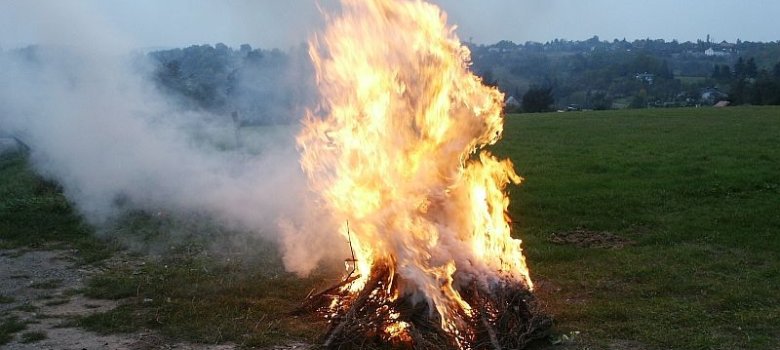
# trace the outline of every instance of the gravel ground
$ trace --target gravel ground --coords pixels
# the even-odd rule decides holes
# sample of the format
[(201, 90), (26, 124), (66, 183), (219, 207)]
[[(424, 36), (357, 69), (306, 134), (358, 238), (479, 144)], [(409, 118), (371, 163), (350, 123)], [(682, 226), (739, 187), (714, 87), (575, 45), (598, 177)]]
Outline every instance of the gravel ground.
[[(13, 302), (0, 304), (0, 318), (15, 316), (28, 324), (25, 330), (17, 333), (14, 340), (0, 347), (7, 350), (58, 349), (68, 350), (95, 349), (138, 350), (153, 349), (216, 350), (235, 349), (233, 345), (209, 345), (173, 342), (149, 332), (115, 335), (101, 335), (75, 328), (63, 327), (63, 322), (72, 317), (107, 311), (117, 306), (118, 302), (85, 298), (79, 291), (90, 276), (100, 271), (96, 268), (79, 266), (75, 263), (78, 252), (74, 250), (0, 250), (0, 295), (13, 298)], [(45, 339), (29, 343), (21, 343), (21, 335), (28, 332), (42, 332), (46, 335)]]

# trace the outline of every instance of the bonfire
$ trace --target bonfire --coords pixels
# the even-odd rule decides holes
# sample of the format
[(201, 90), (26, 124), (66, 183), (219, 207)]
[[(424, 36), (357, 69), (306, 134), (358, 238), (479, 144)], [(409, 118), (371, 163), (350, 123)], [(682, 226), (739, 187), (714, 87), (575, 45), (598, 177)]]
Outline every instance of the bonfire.
[(522, 181), (508, 159), (501, 160), (484, 149), (498, 141), (503, 132), (502, 93), (486, 85), (469, 70), (470, 52), (455, 35), (455, 28), (447, 24), (446, 15), (435, 5), (413, 0), (342, 0), (342, 11), (330, 18), (326, 31), (312, 39), (308, 48), (316, 70), (321, 104), (308, 112), (297, 140), (302, 153), (301, 162), (311, 188), (333, 221), (344, 226), (340, 231), (352, 252), (343, 282), (308, 298), (305, 308), (328, 319), (331, 326), (323, 340), (326, 348), (356, 348), (388, 345), (402, 348), (435, 349), (523, 348), (530, 340), (544, 335), (550, 321), (538, 311), (520, 240), (511, 236), (506, 185)]

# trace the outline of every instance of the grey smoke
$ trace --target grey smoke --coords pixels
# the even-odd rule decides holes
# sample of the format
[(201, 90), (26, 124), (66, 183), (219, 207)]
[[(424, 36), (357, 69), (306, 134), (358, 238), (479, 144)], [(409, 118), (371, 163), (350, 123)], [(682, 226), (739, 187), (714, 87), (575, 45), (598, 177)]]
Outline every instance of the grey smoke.
[[(287, 269), (303, 274), (308, 273), (322, 259), (339, 251), (335, 238), (336, 231), (312, 224), (318, 218), (316, 208), (307, 201), (305, 178), (299, 166), (294, 140), (298, 116), (290, 115), (291, 127), (274, 129), (272, 133), (239, 131), (244, 141), (236, 141), (236, 126), (229, 116), (184, 108), (158, 89), (150, 78), (154, 67), (144, 54), (124, 53), (131, 45), (99, 19), (86, 17), (90, 11), (66, 11), (71, 17), (55, 13), (56, 9), (30, 6), (26, 9), (57, 24), (40, 28), (39, 39), (45, 46), (0, 53), (0, 131), (17, 136), (30, 146), (30, 160), (37, 171), (61, 184), (67, 197), (88, 221), (98, 227), (109, 224), (130, 210), (163, 211), (177, 215), (199, 213), (228, 228), (244, 230), (279, 243)], [(91, 40), (79, 46), (56, 46), (56, 29), (64, 25), (64, 20)], [(254, 86), (262, 91), (273, 87)]]

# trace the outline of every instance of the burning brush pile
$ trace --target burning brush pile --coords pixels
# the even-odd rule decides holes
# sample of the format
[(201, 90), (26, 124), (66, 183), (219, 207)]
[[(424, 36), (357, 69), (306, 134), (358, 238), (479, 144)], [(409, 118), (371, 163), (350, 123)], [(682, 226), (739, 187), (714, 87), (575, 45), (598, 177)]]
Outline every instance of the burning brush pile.
[(422, 349), (481, 349), (522, 348), (527, 342), (544, 335), (551, 321), (538, 312), (532, 293), (533, 287), (521, 248), (521, 240), (511, 238), (506, 185), (521, 182), (509, 160), (499, 160), (483, 148), (498, 141), (503, 131), (502, 106), (503, 94), (485, 84), (469, 71), (470, 53), (446, 23), (446, 17), (435, 5), (413, 0), (342, 0), (342, 12), (329, 20), (327, 30), (310, 42), (310, 53), (315, 65), (322, 103), (316, 110), (309, 111), (298, 141), (302, 154), (301, 162), (311, 186), (332, 218), (331, 225), (349, 225), (342, 232), (354, 253), (347, 261), (349, 273), (342, 283), (307, 299), (306, 308), (327, 318), (332, 326), (323, 341), (326, 348), (357, 348), (386, 345)]

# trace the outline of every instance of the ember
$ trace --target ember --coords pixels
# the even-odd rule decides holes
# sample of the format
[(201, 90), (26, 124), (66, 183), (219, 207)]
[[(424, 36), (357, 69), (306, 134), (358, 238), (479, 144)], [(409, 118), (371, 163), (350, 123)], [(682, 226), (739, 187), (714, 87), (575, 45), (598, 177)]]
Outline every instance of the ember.
[(348, 260), (349, 273), (343, 283), (308, 299), (305, 307), (330, 319), (332, 326), (323, 343), (330, 348), (352, 348), (381, 344), (419, 348), (520, 348), (549, 328), (549, 319), (540, 316), (531, 293), (533, 287), (521, 248), (521, 241), (511, 237), (506, 186), (521, 181), (509, 160), (499, 160), (482, 148), (498, 141), (503, 130), (502, 106), (503, 96), (496, 88), (487, 87), (469, 71), (470, 54), (446, 23), (446, 16), (434, 5), (412, 0), (342, 0), (342, 14), (332, 18), (326, 32), (310, 42), (310, 53), (315, 66), (322, 100), (320, 108), (309, 112), (298, 140), (302, 153), (301, 162), (313, 191), (319, 196), (334, 225), (346, 219), (352, 229), (343, 232), (353, 251), (353, 258)]
[(545, 337), (552, 321), (540, 313), (531, 293), (517, 286), (504, 285), (485, 292), (476, 285), (461, 290), (461, 295), (466, 303), (477, 309), (460, 315), (462, 321), (460, 329), (441, 329), (441, 317), (431, 311), (427, 303), (416, 302), (412, 296), (397, 298), (390, 294), (397, 290), (398, 275), (391, 276), (386, 265), (382, 265), (359, 293), (345, 293), (343, 287), (353, 281), (349, 279), (343, 284), (308, 298), (300, 311), (316, 312), (331, 321), (331, 326), (324, 339), (324, 348), (355, 349), (369, 348), (389, 344), (397, 348), (434, 349), (450, 349), (454, 347), (465, 349), (520, 349), (533, 340)]

